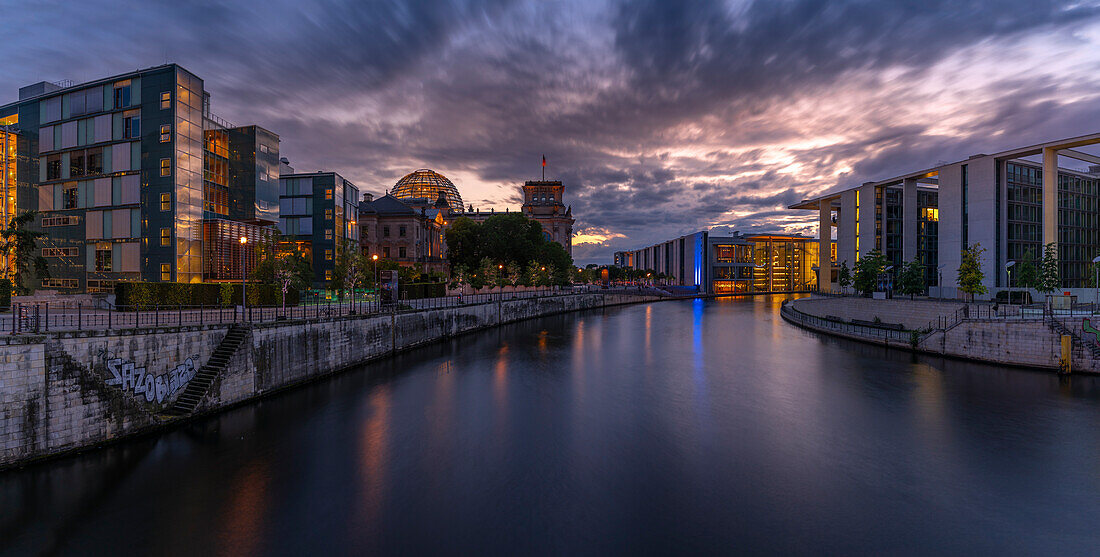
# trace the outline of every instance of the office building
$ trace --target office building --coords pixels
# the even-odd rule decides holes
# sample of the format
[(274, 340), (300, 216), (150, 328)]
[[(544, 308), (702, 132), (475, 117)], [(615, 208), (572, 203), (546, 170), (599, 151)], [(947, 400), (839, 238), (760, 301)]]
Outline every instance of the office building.
[(370, 194), (365, 194), (359, 205), (359, 238), (361, 251), (368, 256), (377, 255), (381, 258), (395, 261), (404, 266), (421, 265), (427, 271), (443, 272), (444, 268), (444, 241), (443, 232), (448, 223), (450, 213), (448, 205), (443, 197), (437, 197), (437, 204), (428, 204), (425, 198), (399, 199), (390, 194), (374, 200)]
[(297, 251), (312, 260), (314, 288), (326, 288), (332, 279), (337, 260), (344, 250), (359, 250), (359, 231), (357, 227), (359, 191), (358, 187), (335, 172), (282, 174), (279, 178), (279, 230), (285, 239), (280, 249), (284, 251)]
[[(1097, 200), (1100, 195), (1100, 158), (1077, 149), (1100, 142), (1100, 133), (1012, 149), (994, 154), (973, 155), (964, 160), (925, 168), (829, 193), (794, 204), (790, 208), (817, 211), (821, 241), (835, 234), (837, 249), (835, 259), (823, 258), (817, 264), (823, 269), (830, 269), (833, 280), (821, 288), (837, 289), (834, 263), (852, 265), (872, 250), (880, 250), (898, 271), (902, 262), (917, 260), (925, 267), (927, 283), (933, 295), (957, 296), (956, 277), (964, 247), (979, 244), (984, 250), (982, 268), (990, 294), (1009, 287), (1011, 265), (1030, 257), (1038, 261), (1046, 244), (1056, 244), (1063, 290), (1083, 289), (1076, 293), (1091, 299), (1092, 259), (1100, 253)], [(1074, 163), (1084, 168), (1062, 167)]]
[(817, 258), (818, 242), (813, 238), (784, 234), (766, 234), (744, 235), (736, 232), (731, 236), (714, 236), (704, 230), (636, 250), (616, 253), (616, 264), (622, 267), (651, 271), (669, 276), (673, 285), (693, 287), (704, 294), (723, 294), (761, 292), (793, 292), (815, 290), (817, 282), (815, 265)]

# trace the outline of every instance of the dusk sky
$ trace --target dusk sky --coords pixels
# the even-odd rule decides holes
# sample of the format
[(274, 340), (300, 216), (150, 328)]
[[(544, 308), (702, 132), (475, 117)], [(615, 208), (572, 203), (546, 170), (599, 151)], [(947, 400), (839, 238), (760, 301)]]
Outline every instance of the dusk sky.
[(334, 170), (376, 195), (415, 168), (432, 168), (454, 180), (466, 201), (484, 209), (519, 206), (518, 185), (539, 176), (541, 155), (548, 158), (547, 178), (564, 180), (577, 223), (573, 254), (578, 263), (609, 263), (613, 251), (637, 247), (697, 230), (721, 227), (744, 231), (816, 232), (815, 215), (784, 208), (813, 193), (1024, 144), (1100, 131), (1100, 2), (1001, 1), (597, 1), (552, 2), (495, 0), (394, 2), (272, 1), (259, 4), (203, 2), (4, 2), (0, 104), (16, 100), (18, 87), (42, 80), (87, 80), (175, 61), (204, 79), (215, 114), (237, 125), (258, 124), (281, 135), (281, 152), (298, 171)]

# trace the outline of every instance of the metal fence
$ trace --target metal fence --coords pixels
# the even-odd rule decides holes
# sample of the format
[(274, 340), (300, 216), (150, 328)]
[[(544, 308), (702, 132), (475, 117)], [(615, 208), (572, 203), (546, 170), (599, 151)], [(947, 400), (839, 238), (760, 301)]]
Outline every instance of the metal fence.
[[(570, 296), (593, 293), (647, 295), (653, 291), (637, 288), (590, 289), (586, 288), (559, 289), (549, 288), (517, 292), (487, 292), (474, 294), (388, 301), (377, 297), (342, 300), (334, 299), (288, 307), (270, 306), (193, 306), (156, 304), (151, 308), (114, 308), (102, 301), (97, 308), (82, 304), (74, 305), (43, 302), (14, 304), (10, 314), (0, 317), (0, 322), (10, 334), (90, 330), (148, 328), (237, 323), (264, 323), (291, 320), (321, 320), (344, 316), (359, 316), (422, 311), (525, 299)], [(5, 323), (1, 320), (5, 317), (11, 321)]]
[(852, 323), (819, 317), (805, 313), (791, 307), (785, 302), (781, 307), (781, 313), (787, 318), (805, 326), (831, 330), (836, 332), (869, 338), (892, 340), (902, 342), (911, 342), (913, 332), (908, 330)]

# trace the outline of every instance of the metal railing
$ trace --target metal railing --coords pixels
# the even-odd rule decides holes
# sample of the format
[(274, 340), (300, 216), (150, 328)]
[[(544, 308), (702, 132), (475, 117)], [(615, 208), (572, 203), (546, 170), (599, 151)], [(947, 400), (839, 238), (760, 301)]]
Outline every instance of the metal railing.
[(861, 337), (906, 342), (911, 342), (913, 331), (902, 329), (883, 327), (876, 327), (872, 325), (858, 324), (810, 315), (793, 308), (785, 301), (781, 307), (780, 311), (788, 319), (799, 323), (805, 326), (813, 327)]
[(535, 298), (547, 298), (597, 293), (614, 294), (651, 295), (651, 293), (638, 288), (584, 289), (547, 289), (513, 292), (486, 292), (474, 294), (387, 301), (376, 296), (343, 300), (335, 299), (284, 307), (278, 306), (247, 306), (242, 310), (241, 306), (196, 306), (157, 304), (150, 308), (117, 308), (101, 302), (99, 308), (80, 303), (75, 306), (45, 302), (14, 304), (9, 315), (0, 314), (0, 322), (10, 334), (92, 330), (153, 328), (238, 323), (266, 323), (291, 320), (316, 321), (346, 316), (366, 316), (394, 313), (414, 312)]

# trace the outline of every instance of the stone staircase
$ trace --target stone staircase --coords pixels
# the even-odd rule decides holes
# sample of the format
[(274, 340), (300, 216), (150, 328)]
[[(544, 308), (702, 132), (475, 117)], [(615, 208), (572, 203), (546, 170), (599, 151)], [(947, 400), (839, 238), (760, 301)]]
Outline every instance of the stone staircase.
[(1080, 345), (1086, 349), (1091, 353), (1094, 360), (1100, 361), (1100, 347), (1093, 343), (1085, 340), (1065, 326), (1062, 322), (1055, 318), (1051, 317), (1047, 317), (1046, 322), (1049, 328), (1058, 335), (1067, 335), (1071, 337), (1072, 341), (1075, 345)]
[(235, 324), (228, 331), (225, 337), (214, 351), (206, 363), (187, 384), (183, 391), (168, 410), (167, 414), (173, 416), (185, 416), (193, 413), (198, 404), (206, 395), (215, 378), (224, 372), (233, 355), (247, 338), (249, 334), (249, 326), (241, 324)]

